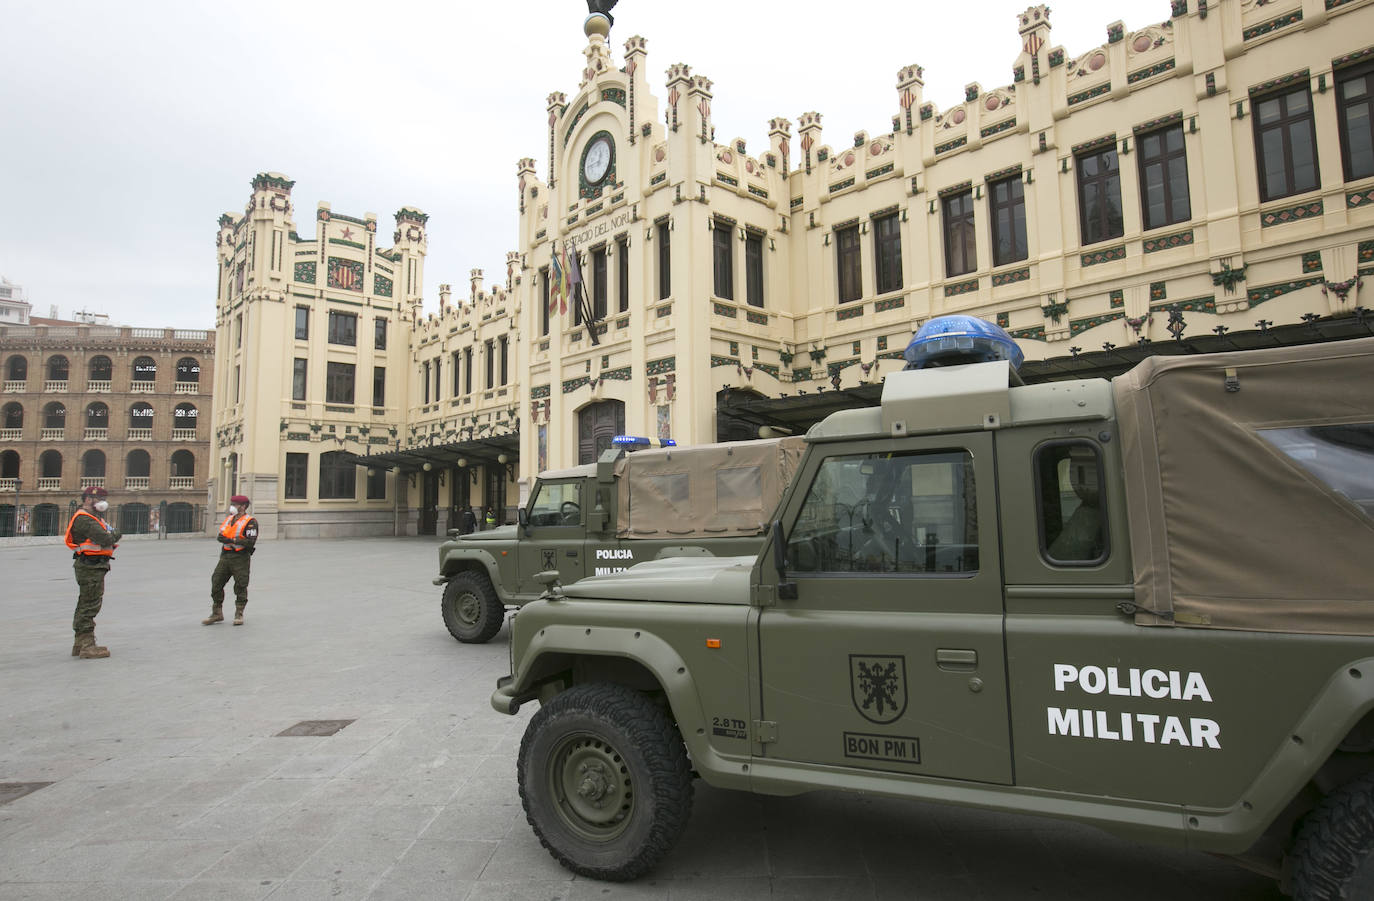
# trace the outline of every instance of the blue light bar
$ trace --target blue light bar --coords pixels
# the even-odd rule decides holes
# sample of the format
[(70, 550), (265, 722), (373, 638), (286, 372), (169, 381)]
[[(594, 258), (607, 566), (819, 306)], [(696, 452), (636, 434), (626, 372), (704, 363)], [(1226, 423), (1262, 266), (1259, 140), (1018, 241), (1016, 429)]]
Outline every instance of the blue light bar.
[(920, 369), (934, 366), (1002, 360), (1009, 361), (1013, 370), (1018, 370), (1024, 361), (1024, 354), (1011, 336), (1000, 326), (974, 316), (954, 314), (934, 318), (922, 325), (903, 353), (908, 369)]
[(631, 448), (654, 447), (669, 447), (676, 446), (675, 440), (650, 438), (641, 436), (617, 435), (612, 438), (611, 442), (612, 446)]

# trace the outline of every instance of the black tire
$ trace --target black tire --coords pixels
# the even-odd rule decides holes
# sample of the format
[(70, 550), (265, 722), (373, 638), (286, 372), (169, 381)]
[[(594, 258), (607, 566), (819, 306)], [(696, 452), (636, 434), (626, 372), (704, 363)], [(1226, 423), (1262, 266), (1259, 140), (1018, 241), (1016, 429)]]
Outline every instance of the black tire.
[(1374, 774), (1369, 774), (1333, 791), (1305, 817), (1291, 852), (1293, 862), (1292, 881), (1293, 897), (1299, 901), (1333, 901), (1337, 899), (1374, 899)]
[(607, 881), (630, 881), (651, 870), (670, 852), (687, 826), (693, 798), (690, 768), (681, 736), (664, 711), (639, 692), (614, 684), (584, 684), (556, 696), (533, 717), (522, 739), (518, 762), (519, 791), (528, 820), (544, 847), (566, 868), (580, 875)]
[(443, 594), (441, 606), (444, 623), (453, 637), (462, 643), (485, 643), (498, 633), (504, 621), (505, 608), (487, 577), (483, 574), (468, 571), (457, 574), (447, 584)]

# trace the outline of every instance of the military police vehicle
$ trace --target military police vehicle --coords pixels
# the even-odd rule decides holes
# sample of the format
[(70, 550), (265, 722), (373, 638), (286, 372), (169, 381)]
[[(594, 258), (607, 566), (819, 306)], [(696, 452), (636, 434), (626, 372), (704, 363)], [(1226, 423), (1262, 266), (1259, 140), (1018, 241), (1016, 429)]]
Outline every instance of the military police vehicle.
[[(808, 431), (806, 451), (757, 557), (663, 559), (562, 587), (556, 585), (512, 621), (511, 674), (500, 679), (491, 703), (504, 714), (538, 699), (518, 756), (518, 781), (528, 819), (544, 846), (572, 872), (607, 880), (635, 879), (667, 856), (689, 819), (694, 774), (714, 786), (785, 796), (814, 789), (841, 789), (1070, 819), (1128, 837), (1236, 856), (1301, 898), (1374, 898), (1374, 383), (1374, 339), (1213, 355), (1154, 356), (1119, 378), (1010, 386), (1021, 352), (1004, 332), (966, 316), (928, 322), (906, 351), (911, 367), (886, 378), (880, 407), (836, 412)], [(970, 364), (948, 355), (966, 348), (987, 358)]]
[(518, 510), (518, 524), (460, 536), (455, 529), (439, 550), (440, 573), (434, 584), (443, 584), (442, 615), (449, 632), (462, 643), (485, 643), (500, 630), (507, 607), (517, 607), (536, 598), (543, 589), (533, 576), (542, 571), (557, 571), (562, 582), (623, 570), (636, 562), (685, 555), (735, 555), (756, 553), (781, 492), (800, 458), (804, 441), (793, 437), (697, 446), (649, 449), (654, 440), (618, 435), (596, 463), (542, 473), (526, 506)]

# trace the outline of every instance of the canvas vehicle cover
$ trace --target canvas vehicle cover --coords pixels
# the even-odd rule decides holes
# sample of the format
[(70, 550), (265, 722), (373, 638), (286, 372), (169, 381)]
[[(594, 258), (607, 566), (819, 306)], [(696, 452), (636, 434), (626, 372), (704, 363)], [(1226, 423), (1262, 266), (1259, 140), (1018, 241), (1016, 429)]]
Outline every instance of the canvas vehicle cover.
[(720, 537), (762, 534), (802, 456), (806, 441), (801, 436), (703, 445), (628, 454), (616, 461), (615, 470), (619, 485), (618, 536), (624, 538)]
[(1374, 338), (1265, 350), (1147, 359), (1112, 383), (1123, 446), (1136, 604), (1150, 612), (1136, 614), (1140, 624), (1269, 631), (1374, 635), (1374, 583), (1369, 574), (1374, 551)]

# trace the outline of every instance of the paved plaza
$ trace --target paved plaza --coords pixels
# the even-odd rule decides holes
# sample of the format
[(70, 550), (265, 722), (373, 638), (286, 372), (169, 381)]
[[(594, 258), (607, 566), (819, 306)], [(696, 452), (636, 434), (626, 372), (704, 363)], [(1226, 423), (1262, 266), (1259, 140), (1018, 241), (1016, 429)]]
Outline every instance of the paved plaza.
[[(96, 634), (114, 655), (105, 661), (72, 659), (70, 622), (76, 594), (69, 553), (61, 545), (0, 546), (0, 783), (52, 783), (20, 797), (0, 792), (0, 899), (564, 899), (995, 899), (1266, 899), (1280, 897), (1270, 881), (1204, 854), (1132, 844), (1074, 824), (834, 793), (772, 799), (713, 789), (697, 781), (695, 807), (685, 838), (663, 866), (636, 884), (606, 884), (571, 876), (541, 848), (523, 817), (513, 769), (520, 738), (535, 704), (516, 717), (499, 716), (487, 704), (495, 680), (509, 669), (506, 630), (485, 646), (458, 645), (439, 619), (435, 539), (266, 541), (254, 559), (246, 625), (201, 627), (218, 546), (210, 539), (126, 542), (118, 552)], [(353, 721), (329, 737), (278, 737), (293, 724), (324, 720)]]

